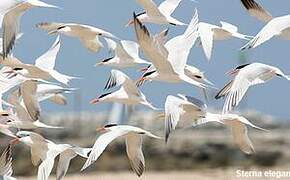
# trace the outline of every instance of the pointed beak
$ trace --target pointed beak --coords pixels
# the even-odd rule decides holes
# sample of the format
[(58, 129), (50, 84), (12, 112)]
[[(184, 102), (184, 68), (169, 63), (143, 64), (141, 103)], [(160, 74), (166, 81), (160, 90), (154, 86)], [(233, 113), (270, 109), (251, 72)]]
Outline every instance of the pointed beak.
[(138, 71), (143, 73), (147, 71), (148, 69), (148, 67), (144, 67), (146, 68), (140, 68)]
[(48, 35), (53, 35), (57, 33), (58, 31), (57, 30), (53, 30), (53, 31), (48, 32)]
[(239, 71), (235, 69), (234, 69), (232, 70), (231, 70), (225, 73), (226, 75), (231, 76), (237, 73)]
[(6, 70), (8, 71), (4, 71), (3, 74), (7, 74), (6, 78), (10, 79), (16, 76), (17, 76), (17, 72), (16, 74), (15, 71), (11, 70)]
[(145, 77), (141, 77), (139, 80), (138, 79), (136, 83), (137, 87), (138, 87), (142, 85), (143, 85), (146, 80), (146, 78)]
[(128, 23), (124, 26), (127, 27), (128, 27), (134, 23), (134, 20), (132, 20), (128, 21)]
[(107, 130), (103, 127), (99, 127), (101, 128), (96, 128), (96, 131), (100, 133), (105, 132)]
[(18, 144), (20, 142), (19, 138), (16, 138), (14, 139), (10, 141), (9, 140), (9, 144), (14, 145)]
[(99, 62), (94, 65), (95, 67), (99, 66), (104, 65), (104, 62)]
[(99, 100), (100, 99), (96, 98), (92, 100), (91, 99), (90, 104), (95, 104), (99, 102)]

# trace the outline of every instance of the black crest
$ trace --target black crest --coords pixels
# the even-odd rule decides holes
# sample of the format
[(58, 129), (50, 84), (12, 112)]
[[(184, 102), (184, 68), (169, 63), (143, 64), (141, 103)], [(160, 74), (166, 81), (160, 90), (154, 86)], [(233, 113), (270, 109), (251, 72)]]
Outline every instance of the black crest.
[(251, 64), (249, 63), (247, 64), (241, 65), (235, 68), (237, 70), (241, 69)]
[(118, 125), (116, 124), (108, 124), (104, 126), (104, 128), (108, 128), (113, 127)]

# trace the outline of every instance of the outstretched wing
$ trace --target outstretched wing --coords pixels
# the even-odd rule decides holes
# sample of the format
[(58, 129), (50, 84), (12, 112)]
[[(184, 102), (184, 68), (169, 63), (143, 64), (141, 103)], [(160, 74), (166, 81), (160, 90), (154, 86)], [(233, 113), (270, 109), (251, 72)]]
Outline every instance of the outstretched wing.
[(142, 136), (135, 133), (128, 133), (130, 134), (126, 135), (126, 149), (128, 157), (129, 158), (132, 170), (140, 177), (143, 173), (145, 168), (145, 161), (142, 150)]
[(35, 62), (35, 66), (39, 67), (41, 69), (46, 71), (51, 70), (53, 70), (55, 65), (56, 57), (59, 51), (61, 43), (60, 42), (60, 37), (58, 36), (55, 41), (54, 43), (48, 51), (38, 58)]

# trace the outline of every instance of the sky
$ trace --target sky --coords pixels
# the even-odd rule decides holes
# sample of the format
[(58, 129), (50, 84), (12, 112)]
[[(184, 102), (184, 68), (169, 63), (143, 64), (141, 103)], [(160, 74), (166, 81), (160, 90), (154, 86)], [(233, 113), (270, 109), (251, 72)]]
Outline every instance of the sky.
[[(56, 36), (50, 36), (40, 29), (35, 28), (35, 24), (42, 22), (71, 22), (85, 24), (97, 27), (108, 31), (125, 40), (136, 40), (134, 32), (132, 27), (125, 27), (125, 25), (132, 16), (133, 12), (141, 12), (142, 8), (133, 0), (44, 0), (45, 2), (59, 6), (63, 10), (42, 8), (34, 8), (24, 14), (21, 21), (21, 26), (20, 30), (24, 33), (23, 37), (18, 41), (14, 50), (14, 55), (26, 63), (34, 63), (35, 59), (47, 51), (55, 40)], [(56, 69), (65, 74), (81, 77), (82, 79), (72, 81), (71, 87), (80, 88), (77, 92), (68, 96), (69, 105), (61, 107), (47, 102), (41, 104), (43, 111), (51, 112), (60, 111), (102, 111), (107, 110), (111, 107), (110, 103), (93, 105), (89, 104), (90, 99), (103, 93), (103, 90), (111, 69), (110, 67), (93, 67), (96, 62), (110, 56), (106, 48), (102, 49), (99, 53), (92, 53), (85, 49), (77, 39), (61, 36), (62, 45), (56, 61)], [(265, 24), (248, 15), (246, 11), (241, 5), (240, 0), (200, 0), (196, 3), (189, 0), (182, 0), (179, 6), (173, 14), (174, 17), (184, 22), (189, 23), (194, 12), (195, 7), (198, 11), (200, 21), (218, 25), (220, 21), (228, 22), (238, 26), (241, 33), (251, 35), (255, 35)], [(214, 43), (213, 55), (211, 60), (207, 61), (201, 48), (197, 46), (192, 49), (187, 63), (195, 66), (204, 71), (209, 80), (213, 82), (217, 88), (221, 88), (231, 79), (224, 74), (229, 70), (239, 64), (240, 51), (238, 50), (247, 42), (237, 39), (233, 39), (225, 41), (219, 41)], [(244, 108), (255, 109), (264, 113), (286, 119), (290, 119), (290, 82), (284, 79), (276, 78), (265, 84), (253, 87), (247, 92), (247, 96), (242, 102), (240, 108)], [(279, 67), (286, 74), (290, 74), (290, 41), (275, 38), (255, 49), (244, 52), (243, 53), (247, 58), (247, 62), (259, 62)], [(202, 95), (197, 88), (185, 83), (175, 84), (156, 82), (145, 84), (141, 89), (146, 96), (148, 100), (158, 107), (163, 108), (165, 100), (167, 95), (175, 95), (179, 93), (188, 95), (203, 99)], [(290, 13), (290, 0), (273, 1), (259, 0), (258, 2), (262, 5), (274, 16), (286, 15)], [(169, 39), (177, 35), (182, 34), (186, 27), (164, 26), (147, 24), (150, 32), (155, 33), (169, 27)], [(215, 100), (213, 97), (217, 91), (212, 91), (207, 105), (221, 110), (223, 105), (223, 100)], [(136, 72), (137, 67), (121, 70), (134, 79), (138, 78), (140, 74)], [(147, 109), (146, 107), (138, 106), (141, 109)], [(158, 4), (162, 1), (154, 0)]]

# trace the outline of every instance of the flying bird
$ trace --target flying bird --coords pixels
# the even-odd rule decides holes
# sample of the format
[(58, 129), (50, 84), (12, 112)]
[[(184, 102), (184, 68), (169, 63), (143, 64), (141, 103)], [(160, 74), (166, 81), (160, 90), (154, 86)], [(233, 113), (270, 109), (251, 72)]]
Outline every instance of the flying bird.
[(21, 0), (11, 8), (9, 8), (9, 10), (5, 12), (2, 23), (3, 33), (2, 38), (3, 36), (3, 43), (2, 41), (3, 47), (3, 57), (4, 59), (8, 56), (12, 49), (14, 45), (19, 29), (20, 20), (23, 14), (28, 10), (34, 7), (43, 7), (54, 8), (58, 8), (57, 6), (51, 5), (38, 0)]
[(254, 149), (252, 143), (249, 138), (247, 132), (247, 126), (250, 126), (256, 129), (266, 131), (266, 130), (257, 126), (253, 124), (245, 118), (239, 115), (235, 114), (222, 114), (212, 113), (207, 110), (207, 105), (200, 100), (193, 97), (182, 95), (179, 94), (179, 97), (169, 95), (166, 100), (165, 105), (165, 142), (167, 142), (170, 134), (176, 128), (177, 124), (181, 121), (191, 121), (193, 124), (193, 126), (197, 126), (203, 124), (211, 122), (217, 122), (224, 125), (228, 127), (232, 130), (232, 134), (235, 144), (244, 152), (248, 154), (254, 153)]
[(249, 40), (253, 38), (253, 37), (239, 33), (238, 31), (238, 27), (229, 23), (221, 21), (221, 26), (218, 26), (211, 24), (203, 22), (199, 22), (198, 27), (198, 31), (200, 43), (208, 60), (212, 59), (211, 58), (213, 46), (214, 41), (219, 40), (225, 40), (229, 39), (233, 37), (245, 40)]
[[(139, 20), (143, 23), (146, 23), (163, 24), (180, 25), (188, 25), (172, 17), (171, 15), (178, 6), (181, 1), (182, 0), (166, 0), (162, 2), (158, 7), (153, 0), (136, 0), (139, 5), (143, 7), (144, 11), (136, 15)], [(132, 24), (134, 24), (134, 20), (130, 20), (127, 25), (128, 26)]]
[(37, 87), (36, 96), (39, 102), (41, 102), (45, 100), (48, 100), (56, 104), (61, 105), (65, 105), (67, 104), (67, 100), (65, 96), (63, 94), (71, 93), (72, 92), (76, 90), (76, 88), (70, 88), (62, 87), (58, 85), (53, 84), (49, 84), (41, 83), (42, 84), (38, 84)]
[(1, 63), (2, 65), (7, 66), (12, 68), (12, 70), (8, 70), (3, 73), (15, 75), (20, 75), (26, 78), (31, 79), (37, 79), (48, 80), (53, 79), (66, 85), (73, 79), (76, 79), (76, 77), (69, 76), (62, 74), (53, 68), (55, 68), (55, 61), (61, 45), (59, 35), (50, 49), (41, 56), (35, 61), (35, 65), (22, 63), (21, 61), (14, 57), (9, 57), (6, 62), (6, 60), (2, 60)]
[(82, 24), (72, 23), (58, 23), (54, 22), (50, 23), (46, 22), (43, 22), (38, 24), (37, 23), (36, 27), (44, 30), (47, 31), (49, 35), (56, 34), (61, 34), (79, 39), (83, 46), (85, 47), (90, 51), (96, 53), (100, 50), (103, 46), (102, 42), (99, 39), (99, 37), (106, 37), (115, 39), (119, 39), (116, 36), (111, 33), (96, 27), (91, 26)]
[(106, 41), (110, 50), (114, 52), (114, 56), (105, 59), (100, 62), (96, 63), (96, 66), (105, 65), (106, 65), (118, 68), (122, 68), (131, 67), (140, 64), (151, 64), (145, 60), (141, 59), (139, 56), (139, 45), (135, 42), (127, 40), (122, 40), (118, 43), (111, 39), (105, 38)]
[(120, 89), (116, 91), (103, 94), (102, 95), (98, 97), (93, 99), (90, 103), (93, 104), (100, 102), (115, 102), (124, 104), (129, 105), (134, 105), (141, 104), (150, 108), (154, 110), (158, 110), (152, 104), (148, 102), (145, 96), (138, 88), (135, 84), (127, 75), (122, 72), (118, 70), (111, 70), (111, 74), (106, 84), (105, 89), (110, 89), (117, 86), (121, 86), (121, 88)]
[(223, 124), (227, 127), (230, 128), (234, 143), (241, 151), (247, 154), (251, 154), (255, 153), (255, 150), (252, 142), (248, 135), (248, 130), (247, 126), (263, 131), (269, 131), (255, 125), (249, 121), (249, 120), (242, 116), (235, 114), (215, 114), (207, 112), (205, 118), (202, 118), (196, 121), (193, 125), (196, 126), (204, 124), (211, 122), (217, 122)]
[(225, 102), (223, 108), (223, 113), (226, 113), (225, 114), (230, 111), (239, 104), (243, 97), (246, 93), (249, 87), (259, 84), (265, 83), (277, 76), (285, 78), (290, 81), (290, 76), (284, 74), (279, 68), (272, 66), (260, 63), (253, 63), (251, 64), (247, 64), (241, 65), (232, 70), (227, 74), (229, 74), (234, 76), (233, 80), (232, 80), (228, 83), (219, 91), (215, 97), (217, 99), (226, 96)]
[(131, 166), (132, 170), (140, 177), (143, 173), (145, 168), (145, 161), (142, 150), (142, 136), (146, 135), (153, 138), (159, 139), (161, 138), (147, 131), (140, 128), (127, 125), (122, 125), (110, 124), (96, 130), (101, 133), (102, 133), (98, 138), (93, 146), (92, 150), (89, 156), (89, 157), (81, 169), (82, 171), (88, 167), (99, 158), (99, 157), (110, 143), (117, 138), (123, 136), (126, 138), (126, 149), (127, 153)]
[[(10, 120), (7, 124), (12, 127), (14, 127), (20, 129), (27, 129), (46, 128), (50, 128), (57, 129), (62, 127), (51, 126), (44, 123), (39, 120), (40, 114), (40, 107), (37, 101), (37, 98), (35, 92), (35, 87), (30, 89), (33, 89), (30, 91), (25, 90), (24, 96), (20, 96), (22, 94), (20, 89), (17, 89), (9, 94), (8, 97), (8, 102), (13, 106), (12, 111), (9, 115)], [(36, 113), (36, 117), (32, 118), (29, 112)], [(25, 104), (29, 103), (28, 107), (25, 106)], [(22, 98), (24, 103), (22, 105)], [(34, 109), (29, 111), (28, 110), (28, 109)]]
[(145, 72), (139, 81), (151, 80), (155, 80), (168, 82), (173, 83), (186, 82), (198, 87), (204, 89), (208, 86), (195, 80), (188, 77), (185, 73), (185, 69), (186, 63), (190, 50), (195, 42), (198, 36), (197, 29), (198, 19), (197, 10), (192, 19), (190, 24), (184, 34), (176, 37), (170, 40), (164, 45), (164, 42), (159, 40), (161, 38), (152, 37), (145, 26), (139, 20), (134, 13), (134, 24), (136, 35), (139, 45), (147, 59), (151, 61), (154, 67), (151, 71)]
[(241, 50), (255, 48), (260, 45), (267, 41), (276, 36), (283, 38), (281, 39), (289, 40), (290, 38), (290, 15), (286, 15), (278, 17), (274, 17), (266, 10), (259, 4), (253, 0), (241, 0), (241, 1), (243, 5), (248, 11), (251, 16), (253, 16), (259, 20), (263, 22), (267, 23), (254, 38), (241, 48)]
[[(54, 165), (54, 159), (58, 156), (60, 156), (60, 159), (58, 163), (57, 170), (57, 176), (60, 180), (65, 174), (69, 165), (71, 159), (75, 157), (75, 153), (83, 157), (87, 158), (87, 154), (92, 150), (87, 148), (84, 149), (67, 144), (56, 144), (53, 142), (36, 133), (28, 131), (20, 131), (15, 135), (18, 137), (10, 141), (10, 144), (14, 145), (21, 142), (30, 147), (31, 151), (31, 157), (32, 163), (35, 167), (40, 163), (38, 168), (38, 172), (37, 179), (42, 180), (47, 180), (51, 172)], [(68, 152), (73, 151), (75, 152)]]

